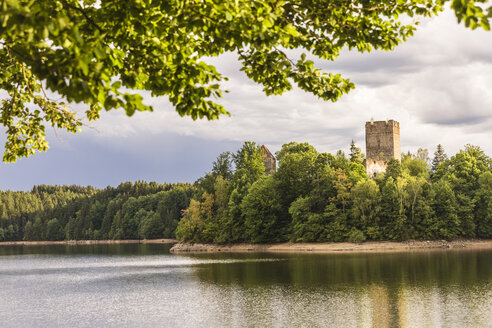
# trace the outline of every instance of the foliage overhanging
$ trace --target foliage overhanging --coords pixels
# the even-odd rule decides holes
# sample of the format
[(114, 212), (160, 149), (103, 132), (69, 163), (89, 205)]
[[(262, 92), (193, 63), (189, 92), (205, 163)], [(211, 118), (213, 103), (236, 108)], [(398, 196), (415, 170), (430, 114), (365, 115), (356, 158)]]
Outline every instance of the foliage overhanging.
[[(2, 100), (0, 122), (6, 129), (7, 138), (3, 160), (9, 162), (49, 149), (44, 133), (46, 125), (76, 133), (85, 118), (92, 120), (99, 118), (101, 109), (123, 108), (130, 117), (136, 111), (152, 111), (137, 90), (146, 90), (153, 96), (167, 96), (179, 114), (199, 118), (216, 119), (228, 111), (215, 101), (222, 96), (221, 81), (227, 79), (212, 66), (205, 63), (202, 58), (217, 56), (225, 52), (237, 53), (243, 70), (249, 78), (262, 85), (266, 94), (280, 94), (292, 88), (292, 84), (323, 99), (335, 101), (355, 86), (349, 80), (337, 74), (321, 72), (305, 54), (310, 54), (326, 60), (335, 60), (343, 47), (364, 52), (373, 49), (390, 50), (413, 34), (417, 21), (407, 25), (401, 22), (402, 17), (422, 17), (434, 15), (443, 9), (447, 0), (279, 0), (172, 0), (168, 1), (140, 0), (123, 1), (69, 0), (38, 1), (32, 0), (2, 0), (0, 11), (0, 88), (9, 95)], [(480, 26), (488, 30), (491, 9), (484, 10), (487, 0), (451, 0), (451, 7), (466, 26), (473, 28)], [(85, 103), (87, 110), (84, 115), (78, 116), (66, 103)], [(288, 58), (287, 49), (300, 49), (306, 52), (296, 59)], [(58, 94), (63, 101), (51, 99), (50, 94)]]

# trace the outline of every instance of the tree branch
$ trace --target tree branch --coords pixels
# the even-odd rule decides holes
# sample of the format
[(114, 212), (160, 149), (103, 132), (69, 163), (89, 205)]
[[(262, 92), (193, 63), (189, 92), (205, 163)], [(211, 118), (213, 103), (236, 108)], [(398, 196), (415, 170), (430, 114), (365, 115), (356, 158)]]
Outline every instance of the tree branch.
[(64, 5), (69, 8), (79, 11), (89, 23), (95, 27), (102, 33), (104, 33), (103, 29), (96, 23), (95, 23), (93, 19), (89, 17), (85, 11), (81, 8), (68, 3), (66, 0), (61, 0)]

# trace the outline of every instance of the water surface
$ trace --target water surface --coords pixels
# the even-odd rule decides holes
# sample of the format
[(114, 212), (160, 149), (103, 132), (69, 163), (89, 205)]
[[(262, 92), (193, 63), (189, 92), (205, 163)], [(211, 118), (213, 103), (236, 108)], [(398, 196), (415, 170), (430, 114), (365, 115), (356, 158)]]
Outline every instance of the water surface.
[(492, 250), (433, 251), (427, 252), (364, 254), (228, 254), (176, 255), (169, 254), (170, 245), (139, 244), (131, 245), (0, 246), (0, 323), (1, 327), (156, 327), (449, 327), (492, 327)]

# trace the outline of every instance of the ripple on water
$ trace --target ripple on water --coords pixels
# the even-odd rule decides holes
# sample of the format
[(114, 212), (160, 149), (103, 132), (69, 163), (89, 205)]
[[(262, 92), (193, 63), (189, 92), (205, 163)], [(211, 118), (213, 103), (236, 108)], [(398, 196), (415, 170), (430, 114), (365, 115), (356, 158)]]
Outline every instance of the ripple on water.
[(45, 327), (49, 326), (82, 327), (160, 326), (177, 327), (491, 327), (492, 315), (492, 252), (469, 252), (461, 254), (444, 253), (422, 254), (268, 255), (263, 254), (183, 256), (165, 254), (159, 255), (123, 254), (41, 255), (0, 256), (0, 316), (3, 327)]

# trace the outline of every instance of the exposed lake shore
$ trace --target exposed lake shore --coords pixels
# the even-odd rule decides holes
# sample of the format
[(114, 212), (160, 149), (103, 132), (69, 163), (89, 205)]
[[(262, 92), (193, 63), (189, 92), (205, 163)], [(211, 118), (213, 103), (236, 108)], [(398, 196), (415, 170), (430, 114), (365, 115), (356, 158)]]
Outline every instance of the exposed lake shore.
[(0, 246), (30, 246), (53, 245), (90, 245), (113, 244), (166, 244), (175, 243), (169, 252), (176, 253), (234, 253), (257, 252), (286, 253), (331, 253), (366, 252), (370, 253), (387, 252), (395, 252), (456, 249), (492, 249), (492, 240), (465, 240), (447, 241), (443, 240), (433, 241), (415, 241), (393, 242), (389, 241), (377, 242), (351, 243), (346, 242), (336, 243), (287, 243), (265, 244), (221, 244), (181, 243), (174, 239), (145, 239), (141, 240), (80, 240), (58, 241), (10, 241), (0, 242)]
[(0, 242), (0, 246), (16, 246), (20, 245), (25, 246), (56, 245), (89, 245), (112, 244), (166, 244), (175, 243), (178, 241), (174, 239), (145, 239), (141, 240), (79, 240), (57, 241), (8, 241)]
[(216, 244), (184, 243), (177, 243), (169, 250), (173, 253), (228, 253), (261, 252), (284, 253), (328, 253), (369, 252), (367, 253), (418, 251), (446, 249), (492, 249), (492, 240), (464, 240), (450, 241), (440, 240), (438, 241), (416, 241), (394, 242), (375, 242), (353, 243), (344, 242), (340, 243), (288, 243), (266, 244), (230, 244), (220, 245)]

